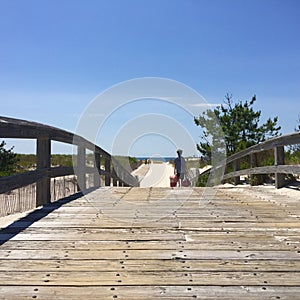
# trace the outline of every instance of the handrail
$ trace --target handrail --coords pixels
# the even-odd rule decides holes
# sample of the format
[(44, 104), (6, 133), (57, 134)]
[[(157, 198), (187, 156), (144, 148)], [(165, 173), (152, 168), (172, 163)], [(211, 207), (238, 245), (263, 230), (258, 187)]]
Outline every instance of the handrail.
[[(261, 174), (275, 174), (275, 188), (282, 188), (285, 184), (285, 174), (300, 174), (300, 165), (285, 165), (284, 156), (284, 146), (300, 144), (300, 132), (294, 132), (294, 133), (282, 135), (268, 140), (252, 146), (246, 149), (234, 154), (222, 161), (216, 164), (211, 170), (211, 172), (215, 172), (215, 174), (220, 174), (216, 171), (224, 169), (225, 171), (227, 167), (231, 163), (233, 163), (234, 168), (233, 172), (223, 174), (221, 180), (227, 179), (234, 178), (234, 183), (238, 184), (240, 180), (240, 176), (246, 175)], [(272, 148), (274, 151), (274, 166), (263, 166), (257, 167), (257, 161), (256, 154), (263, 151), (271, 150)], [(249, 156), (249, 160), (250, 168), (240, 170), (240, 159)]]
[[(120, 164), (114, 159), (112, 168), (112, 161), (113, 157), (107, 152), (95, 144), (80, 136), (72, 133), (52, 126), (30, 121), (0, 116), (0, 138), (31, 139), (36, 139), (37, 147), (36, 153), (37, 157), (37, 166), (36, 170), (10, 176), (0, 178), (0, 193), (8, 192), (14, 189), (22, 187), (32, 183), (37, 183), (36, 194), (36, 207), (51, 202), (50, 188), (51, 178), (70, 175), (77, 175), (78, 188), (82, 191), (86, 189), (86, 174), (94, 174), (93, 187), (100, 187), (100, 175), (105, 175), (105, 186), (115, 185), (124, 186), (139, 186), (138, 180), (133, 176)], [(77, 146), (77, 164), (73, 167), (51, 167), (51, 141), (56, 141)], [(94, 160), (94, 167), (90, 167), (86, 166), (86, 151), (87, 149), (93, 152)], [(100, 169), (100, 159), (105, 158), (105, 170)]]
[(235, 160), (248, 155), (252, 153), (269, 150), (278, 147), (296, 144), (300, 143), (300, 132), (296, 132), (288, 134), (287, 134), (272, 138), (268, 140), (252, 146), (246, 149), (232, 155), (226, 159), (227, 163), (229, 163)]

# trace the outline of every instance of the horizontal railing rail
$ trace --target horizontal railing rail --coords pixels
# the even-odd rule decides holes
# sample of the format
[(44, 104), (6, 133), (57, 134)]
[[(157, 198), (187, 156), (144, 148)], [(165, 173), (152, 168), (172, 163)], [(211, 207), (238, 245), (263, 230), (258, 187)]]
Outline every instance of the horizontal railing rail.
[[(280, 188), (286, 185), (285, 178), (285, 174), (300, 174), (300, 165), (285, 165), (285, 153), (284, 146), (291, 146), (296, 144), (300, 144), (300, 132), (294, 132), (294, 133), (282, 135), (250, 147), (244, 150), (234, 154), (222, 161), (216, 164), (209, 172), (217, 174), (223, 173), (220, 181), (234, 178), (234, 183), (237, 184), (240, 182), (240, 176), (259, 174), (275, 174), (275, 187)], [(257, 166), (257, 154), (263, 151), (267, 151), (272, 149), (274, 152), (274, 165), (270, 166)], [(246, 157), (248, 156), (249, 168), (244, 169), (240, 169), (240, 161)], [(229, 164), (233, 164), (233, 172), (225, 173)], [(209, 173), (207, 171), (199, 176), (202, 176)], [(218, 170), (225, 170), (225, 172), (218, 172)]]
[[(106, 186), (114, 185), (123, 186), (139, 186), (137, 178), (133, 176), (107, 152), (95, 144), (80, 136), (58, 128), (30, 121), (0, 116), (0, 138), (27, 139), (32, 139), (36, 140), (36, 170), (26, 172), (10, 176), (0, 178), (0, 193), (5, 193), (31, 184), (36, 182), (36, 207), (51, 202), (50, 188), (51, 182), (51, 178), (73, 175), (77, 176), (78, 189), (82, 191), (87, 190), (86, 181), (86, 174), (94, 174), (93, 183), (94, 188), (100, 187), (100, 176), (104, 176)], [(74, 167), (51, 167), (51, 141), (60, 142), (77, 146), (77, 153)], [(94, 167), (86, 166), (86, 151), (89, 150), (93, 153), (94, 163)], [(104, 160), (104, 170), (101, 166), (101, 159)]]

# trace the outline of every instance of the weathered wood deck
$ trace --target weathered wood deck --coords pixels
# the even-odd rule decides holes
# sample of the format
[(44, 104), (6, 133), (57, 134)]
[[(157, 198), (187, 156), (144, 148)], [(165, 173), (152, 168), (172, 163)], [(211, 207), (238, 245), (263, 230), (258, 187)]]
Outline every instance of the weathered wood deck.
[(208, 189), (194, 188), (194, 190), (153, 188), (102, 188), (91, 193), (88, 198), (66, 199), (32, 212), (28, 216), (1, 230), (0, 263), (0, 299), (181, 299), (300, 299), (300, 204), (294, 199), (283, 199), (279, 197), (264, 197), (254, 188), (247, 192), (231, 189)]

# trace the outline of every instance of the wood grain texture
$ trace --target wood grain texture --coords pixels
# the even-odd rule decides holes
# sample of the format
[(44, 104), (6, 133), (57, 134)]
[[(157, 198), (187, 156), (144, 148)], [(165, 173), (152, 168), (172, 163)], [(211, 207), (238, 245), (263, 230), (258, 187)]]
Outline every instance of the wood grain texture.
[(300, 214), (299, 203), (290, 199), (284, 201), (280, 198), (264, 196), (259, 189), (251, 188), (248, 192), (239, 190), (210, 188), (176, 189), (151, 188), (100, 188), (83, 197), (70, 201), (65, 201), (65, 205), (51, 204), (0, 230), (0, 299), (185, 299), (298, 299), (300, 292)]

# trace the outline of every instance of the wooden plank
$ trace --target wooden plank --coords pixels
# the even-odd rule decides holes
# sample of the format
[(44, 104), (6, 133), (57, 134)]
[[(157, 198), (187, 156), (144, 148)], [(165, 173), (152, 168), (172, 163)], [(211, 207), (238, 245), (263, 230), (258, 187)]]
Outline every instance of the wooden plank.
[(37, 259), (56, 258), (62, 259), (66, 257), (70, 259), (88, 259), (92, 257), (104, 259), (122, 259), (126, 258), (135, 259), (232, 259), (236, 258), (241, 259), (272, 259), (270, 258), (279, 259), (299, 259), (299, 253), (289, 250), (273, 251), (264, 251), (230, 250), (215, 250), (211, 251), (207, 250), (163, 250), (165, 251), (150, 249), (152, 250), (136, 250), (132, 249), (124, 250), (98, 250), (78, 251), (73, 249), (64, 251), (58, 250), (41, 250), (36, 249), (32, 250), (0, 250), (0, 259), (24, 259), (24, 257)]
[(56, 241), (81, 240), (109, 240), (130, 241), (128, 240), (137, 241), (160, 240), (185, 240), (184, 234), (163, 232), (161, 233), (157, 232), (134, 232), (118, 230), (109, 232), (108, 231), (92, 229), (92, 230), (85, 229), (81, 230), (61, 230), (57, 229), (50, 232), (50, 230), (42, 232), (42, 228), (35, 231), (33, 229), (29, 231), (19, 233), (17, 236), (14, 236), (14, 232), (8, 233), (0, 234), (0, 242), (7, 239), (18, 240), (52, 240)]
[[(248, 222), (236, 221), (229, 220), (225, 222), (224, 221), (206, 222), (204, 219), (195, 221), (180, 217), (180, 230), (211, 231), (222, 231), (227, 230), (231, 231), (240, 230), (242, 231), (252, 226), (253, 230), (258, 231), (264, 230), (273, 231), (287, 230), (300, 231), (300, 224), (295, 221), (273, 223), (269, 222), (257, 224), (252, 220)], [(107, 222), (100, 220), (82, 219), (79, 226), (78, 219), (77, 221), (71, 218), (67, 218), (61, 222), (55, 221), (57, 219), (39, 222), (39, 224), (27, 222), (21, 222), (18, 224), (12, 224), (10, 232), (14, 232), (13, 228), (17, 229), (26, 227), (30, 225), (33, 228), (49, 228), (53, 229), (60, 228), (79, 228), (81, 225), (88, 229), (98, 228), (105, 229), (114, 228), (118, 227), (117, 221), (107, 221)], [(152, 223), (144, 225), (141, 223), (133, 224), (128, 222), (123, 224), (122, 228), (132, 228), (136, 229), (147, 228), (158, 228)], [(178, 229), (178, 223), (175, 218), (172, 220), (167, 220), (161, 221), (160, 226), (161, 230), (169, 228), (173, 228)], [(215, 218), (220, 218), (220, 216)]]
[(210, 300), (220, 299), (225, 300), (230, 300), (234, 299), (241, 300), (255, 300), (259, 299), (263, 300), (270, 299), (298, 299), (300, 291), (300, 287), (266, 286), (268, 285), (258, 287), (246, 285), (244, 286), (180, 286), (158, 285), (156, 286), (125, 286), (104, 286), (76, 287), (44, 286), (0, 286), (0, 293), (4, 299), (12, 300), (27, 299), (43, 299), (47, 300), (60, 299), (125, 299), (135, 300), (156, 299), (172, 300), (176, 299), (181, 300), (195, 299)]
[(130, 249), (126, 250), (81, 250), (81, 251), (70, 249), (72, 250), (45, 250), (41, 249), (25, 250), (0, 250), (0, 259), (40, 259), (62, 259), (66, 258), (71, 259), (137, 259), (194, 259), (248, 259), (246, 260), (255, 259), (265, 259), (267, 260), (272, 259), (277, 260), (275, 259), (295, 260), (300, 259), (300, 254), (295, 251), (287, 250), (275, 251), (269, 250), (259, 251), (239, 250), (241, 249), (233, 250), (184, 250), (186, 249), (178, 250), (167, 250), (161, 251), (161, 249), (157, 250), (153, 249), (149, 250), (134, 250)]
[[(212, 250), (210, 249), (219, 250), (266, 250), (270, 249), (277, 250), (298, 249), (295, 247), (298, 235), (288, 239), (284, 236), (281, 241), (280, 238), (276, 239), (272, 238), (256, 240), (255, 238), (251, 239), (220, 238), (216, 239), (212, 236), (198, 240), (193, 240), (192, 242), (180, 241), (101, 241), (80, 241), (76, 240), (72, 241), (40, 241), (32, 240), (26, 241), (10, 240), (4, 243), (1, 247), (2, 250), (29, 249), (63, 249), (67, 250), (71, 249), (84, 250), (93, 250), (97, 249), (106, 250), (116, 250), (120, 249), (124, 250), (128, 249), (145, 250), (149, 250), (154, 249), (163, 251), (167, 249), (169, 250), (176, 249), (185, 249)], [(296, 240), (294, 244), (293, 242), (292, 238)]]
[[(209, 197), (198, 201), (202, 190), (194, 189), (191, 197), (169, 215), (158, 210), (149, 216), (149, 223), (137, 222), (146, 218), (142, 214), (136, 219), (132, 219), (132, 207), (123, 206), (119, 212), (110, 207), (105, 215), (83, 198), (68, 203), (54, 210), (49, 205), (37, 214), (16, 222), (7, 228), (2, 229), (0, 235), (4, 243), (0, 247), (0, 298), (11, 299), (41, 298), (46, 299), (86, 298), (97, 299), (193, 299), (277, 299), (297, 299), (300, 291), (299, 215), (297, 215), (297, 202), (290, 201), (284, 204), (257, 197), (253, 192), (246, 193), (240, 192), (230, 193), (231, 190), (206, 193)], [(160, 196), (168, 197), (168, 191), (160, 189), (130, 189), (115, 188), (102, 191), (96, 191), (90, 195), (106, 203), (126, 198), (126, 201), (145, 205), (149, 202), (158, 203), (161, 210), (168, 208), (172, 203), (171, 198), (161, 201)], [(110, 216), (122, 217), (124, 213), (128, 218), (119, 220)], [(48, 212), (47, 217), (38, 219)], [(159, 218), (154, 221), (150, 218)]]
[(112, 271), (118, 271), (137, 272), (141, 270), (144, 272), (161, 272), (172, 271), (177, 272), (182, 271), (196, 272), (203, 271), (208, 272), (213, 271), (215, 272), (220, 271), (224, 272), (229, 271), (249, 272), (257, 270), (261, 272), (276, 272), (279, 270), (282, 272), (300, 272), (300, 261), (296, 260), (276, 259), (272, 260), (260, 259), (211, 259), (186, 259), (182, 260), (174, 259), (169, 260), (161, 259), (113, 259), (70, 259), (65, 257), (62, 259), (21, 259), (0, 259), (0, 271), (18, 271), (22, 272), (31, 271), (74, 271), (91, 271), (91, 265), (93, 266), (92, 270), (101, 272)]
[(234, 286), (246, 285), (267, 286), (277, 285), (286, 286), (300, 286), (300, 272), (262, 272), (258, 271), (254, 272), (198, 272), (192, 272), (188, 271), (182, 272), (128, 272), (124, 271), (120, 272), (97, 272), (93, 271), (85, 272), (68, 272), (62, 271), (56, 272), (34, 271), (19, 272), (14, 271), (0, 273), (0, 281), (2, 285), (14, 285), (18, 282), (18, 285), (30, 285), (34, 286), (38, 285), (73, 286), (82, 286), (133, 285), (145, 286), (150, 285), (175, 285), (180, 286), (195, 285), (200, 286), (211, 285)]

